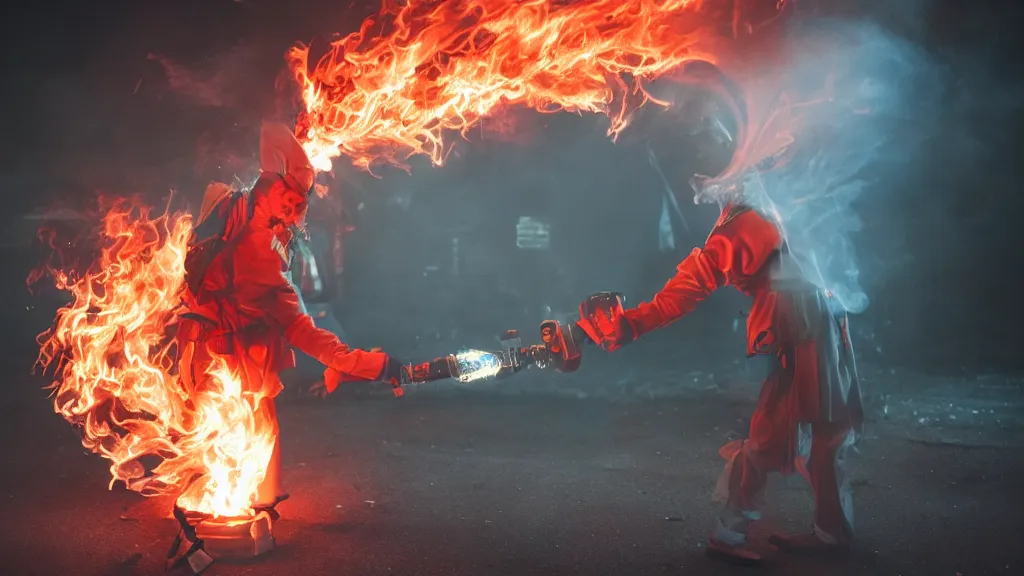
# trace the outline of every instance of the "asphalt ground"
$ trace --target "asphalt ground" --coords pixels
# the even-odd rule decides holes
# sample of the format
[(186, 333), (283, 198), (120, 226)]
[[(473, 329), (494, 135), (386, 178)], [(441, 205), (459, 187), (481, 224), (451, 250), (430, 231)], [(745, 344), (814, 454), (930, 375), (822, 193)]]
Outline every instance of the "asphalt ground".
[[(325, 401), (290, 398), (280, 406), (286, 484), (292, 498), (279, 507), (282, 517), (274, 526), (277, 549), (253, 562), (216, 562), (204, 575), (510, 575), (750, 574), (752, 569), (721, 564), (705, 556), (704, 545), (718, 508), (709, 499), (722, 463), (717, 448), (743, 432), (753, 404), (746, 396), (707, 391), (680, 398), (638, 402), (458, 391), (410, 394), (399, 400), (380, 389), (369, 393), (339, 393)], [(850, 466), (856, 501), (858, 540), (849, 558), (841, 562), (812, 561), (774, 554), (760, 571), (777, 574), (949, 575), (1018, 574), (1024, 570), (1020, 487), (1024, 478), (1022, 429), (990, 425), (958, 428), (953, 435), (906, 420), (873, 421)], [(6, 449), (2, 452), (0, 546), (0, 574), (48, 576), (165, 574), (165, 555), (177, 530), (166, 501), (142, 498), (119, 487), (108, 492), (109, 473), (103, 460), (83, 451), (72, 428), (55, 414), (38, 387), (18, 385), (26, 393), (0, 404)], [(803, 480), (772, 478), (765, 518), (753, 537), (768, 552), (765, 541), (771, 530), (799, 530), (810, 526), (810, 499)]]

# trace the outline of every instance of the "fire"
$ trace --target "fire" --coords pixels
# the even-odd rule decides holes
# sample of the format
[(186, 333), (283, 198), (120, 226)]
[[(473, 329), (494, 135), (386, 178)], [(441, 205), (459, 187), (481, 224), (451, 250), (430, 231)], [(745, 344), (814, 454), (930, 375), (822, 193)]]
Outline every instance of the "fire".
[(226, 359), (218, 358), (210, 372), (213, 384), (210, 388), (195, 395), (196, 419), (192, 429), (197, 432), (190, 442), (190, 453), (199, 458), (202, 476), (188, 487), (178, 500), (180, 508), (226, 517), (244, 516), (250, 512), (253, 498), (265, 474), (273, 449), (275, 437), (271, 418), (259, 409), (259, 398), (255, 395), (248, 396), (242, 392), (241, 380), (229, 367)]
[[(175, 342), (173, 334), (184, 286), (184, 263), (192, 228), (191, 215), (166, 213), (152, 218), (146, 208), (125, 200), (115, 203), (102, 221), (102, 248), (96, 264), (78, 278), (62, 270), (52, 270), (58, 288), (70, 292), (72, 302), (59, 310), (52, 328), (40, 336), (39, 365), (53, 372), (54, 410), (80, 429), (83, 446), (111, 461), (111, 488), (118, 481), (147, 496), (173, 495), (182, 508), (219, 517), (246, 516), (270, 458), (275, 438), (271, 421), (259, 408), (261, 398), (243, 395), (241, 383), (226, 359), (217, 359), (203, 388), (190, 393), (183, 389), (175, 373)], [(147, 473), (143, 459), (160, 461)]]
[[(356, 166), (367, 168), (376, 160), (403, 167), (408, 157), (422, 153), (441, 166), (446, 154), (445, 131), (457, 131), (464, 135), (483, 118), (507, 105), (523, 105), (541, 112), (605, 113), (611, 119), (608, 134), (614, 138), (629, 124), (631, 111), (653, 100), (641, 86), (640, 79), (655, 79), (691, 61), (716, 62), (715, 56), (704, 48), (704, 40), (716, 34), (710, 0), (582, 0), (575, 2), (552, 0), (409, 0), (397, 10), (381, 11), (390, 31), (371, 38), (377, 24), (367, 19), (358, 32), (333, 42), (324, 57), (310, 63), (309, 47), (300, 45), (288, 52), (289, 66), (301, 89), (305, 109), (297, 134), (318, 170), (330, 170), (332, 159), (346, 153)], [(733, 7), (733, 0), (714, 2)]]

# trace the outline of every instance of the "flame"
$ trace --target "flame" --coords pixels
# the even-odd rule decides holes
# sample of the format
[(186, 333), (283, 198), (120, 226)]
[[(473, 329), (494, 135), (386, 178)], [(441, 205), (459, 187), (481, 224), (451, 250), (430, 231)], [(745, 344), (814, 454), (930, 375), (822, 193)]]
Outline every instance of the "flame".
[(243, 394), (240, 377), (230, 369), (226, 358), (217, 358), (210, 372), (214, 386), (195, 395), (196, 421), (192, 427), (196, 432), (190, 447), (192, 455), (199, 457), (204, 475), (190, 485), (178, 499), (178, 505), (184, 509), (202, 512), (218, 517), (234, 517), (250, 514), (252, 501), (265, 475), (276, 437), (272, 417), (260, 410), (259, 394)]
[(317, 170), (330, 170), (333, 158), (346, 153), (356, 166), (368, 169), (375, 160), (406, 168), (405, 160), (414, 155), (427, 155), (435, 165), (443, 164), (446, 153), (445, 131), (459, 131), (463, 136), (483, 118), (507, 105), (521, 105), (543, 112), (605, 113), (611, 120), (607, 135), (614, 138), (628, 125), (632, 111), (654, 99), (641, 87), (640, 79), (655, 79), (691, 61), (716, 62), (715, 56), (705, 49), (703, 41), (715, 34), (710, 4), (733, 6), (733, 0), (584, 0), (570, 3), (554, 0), (409, 0), (398, 9), (381, 11), (389, 32), (370, 38), (375, 22), (368, 18), (358, 32), (332, 42), (325, 56), (311, 63), (309, 46), (297, 45), (286, 55), (293, 75), (301, 88), (304, 110), (296, 133)]
[[(104, 217), (101, 228), (102, 248), (97, 262), (82, 275), (52, 269), (57, 288), (70, 292), (72, 302), (58, 311), (52, 328), (40, 336), (39, 365), (53, 372), (54, 410), (80, 429), (83, 446), (111, 461), (111, 489), (118, 480), (146, 496), (173, 495), (183, 509), (221, 517), (250, 516), (252, 499), (264, 475), (275, 439), (271, 418), (259, 409), (261, 397), (243, 395), (241, 383), (227, 358), (216, 358), (203, 389), (188, 393), (173, 371), (177, 344), (172, 335), (184, 287), (184, 263), (192, 228), (191, 215), (165, 213), (151, 218), (149, 209), (124, 199), (115, 203)], [(157, 458), (160, 463), (148, 473), (142, 458)]]

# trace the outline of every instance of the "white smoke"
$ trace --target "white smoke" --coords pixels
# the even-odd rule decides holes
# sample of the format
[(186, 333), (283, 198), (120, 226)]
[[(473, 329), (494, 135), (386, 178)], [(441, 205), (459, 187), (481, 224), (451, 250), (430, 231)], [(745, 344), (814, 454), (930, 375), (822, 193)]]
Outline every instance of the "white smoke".
[(725, 172), (713, 178), (695, 178), (696, 201), (726, 203), (738, 197), (762, 213), (780, 221), (789, 249), (807, 279), (833, 294), (843, 309), (855, 314), (866, 309), (870, 300), (860, 283), (860, 269), (852, 240), (863, 224), (854, 205), (868, 189), (872, 195), (899, 195), (913, 155), (937, 121), (943, 83), (940, 70), (924, 50), (868, 22), (794, 18), (782, 33), (782, 49), (760, 64), (755, 73), (736, 78), (743, 102), (738, 103), (741, 119), (735, 155)]

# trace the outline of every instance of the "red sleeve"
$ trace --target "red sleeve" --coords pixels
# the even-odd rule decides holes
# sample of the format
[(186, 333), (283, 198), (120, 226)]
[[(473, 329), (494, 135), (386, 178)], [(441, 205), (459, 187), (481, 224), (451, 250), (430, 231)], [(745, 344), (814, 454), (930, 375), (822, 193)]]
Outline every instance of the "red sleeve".
[(283, 331), (284, 337), (291, 345), (328, 366), (354, 379), (375, 380), (383, 372), (386, 356), (382, 353), (350, 349), (329, 331), (316, 327), (312, 319), (306, 312), (297, 291), (287, 276), (283, 259), (273, 247), (274, 237), (271, 231), (251, 230), (238, 240), (234, 253), (235, 260), (233, 284), (239, 308), (255, 316), (263, 315), (271, 326)]
[(638, 336), (674, 322), (694, 309), (696, 305), (717, 289), (734, 282), (736, 278), (748, 277), (757, 273), (781, 243), (781, 237), (777, 228), (751, 209), (715, 227), (703, 249), (695, 248), (688, 257), (679, 264), (675, 275), (651, 301), (625, 311), (625, 316), (632, 324)]

